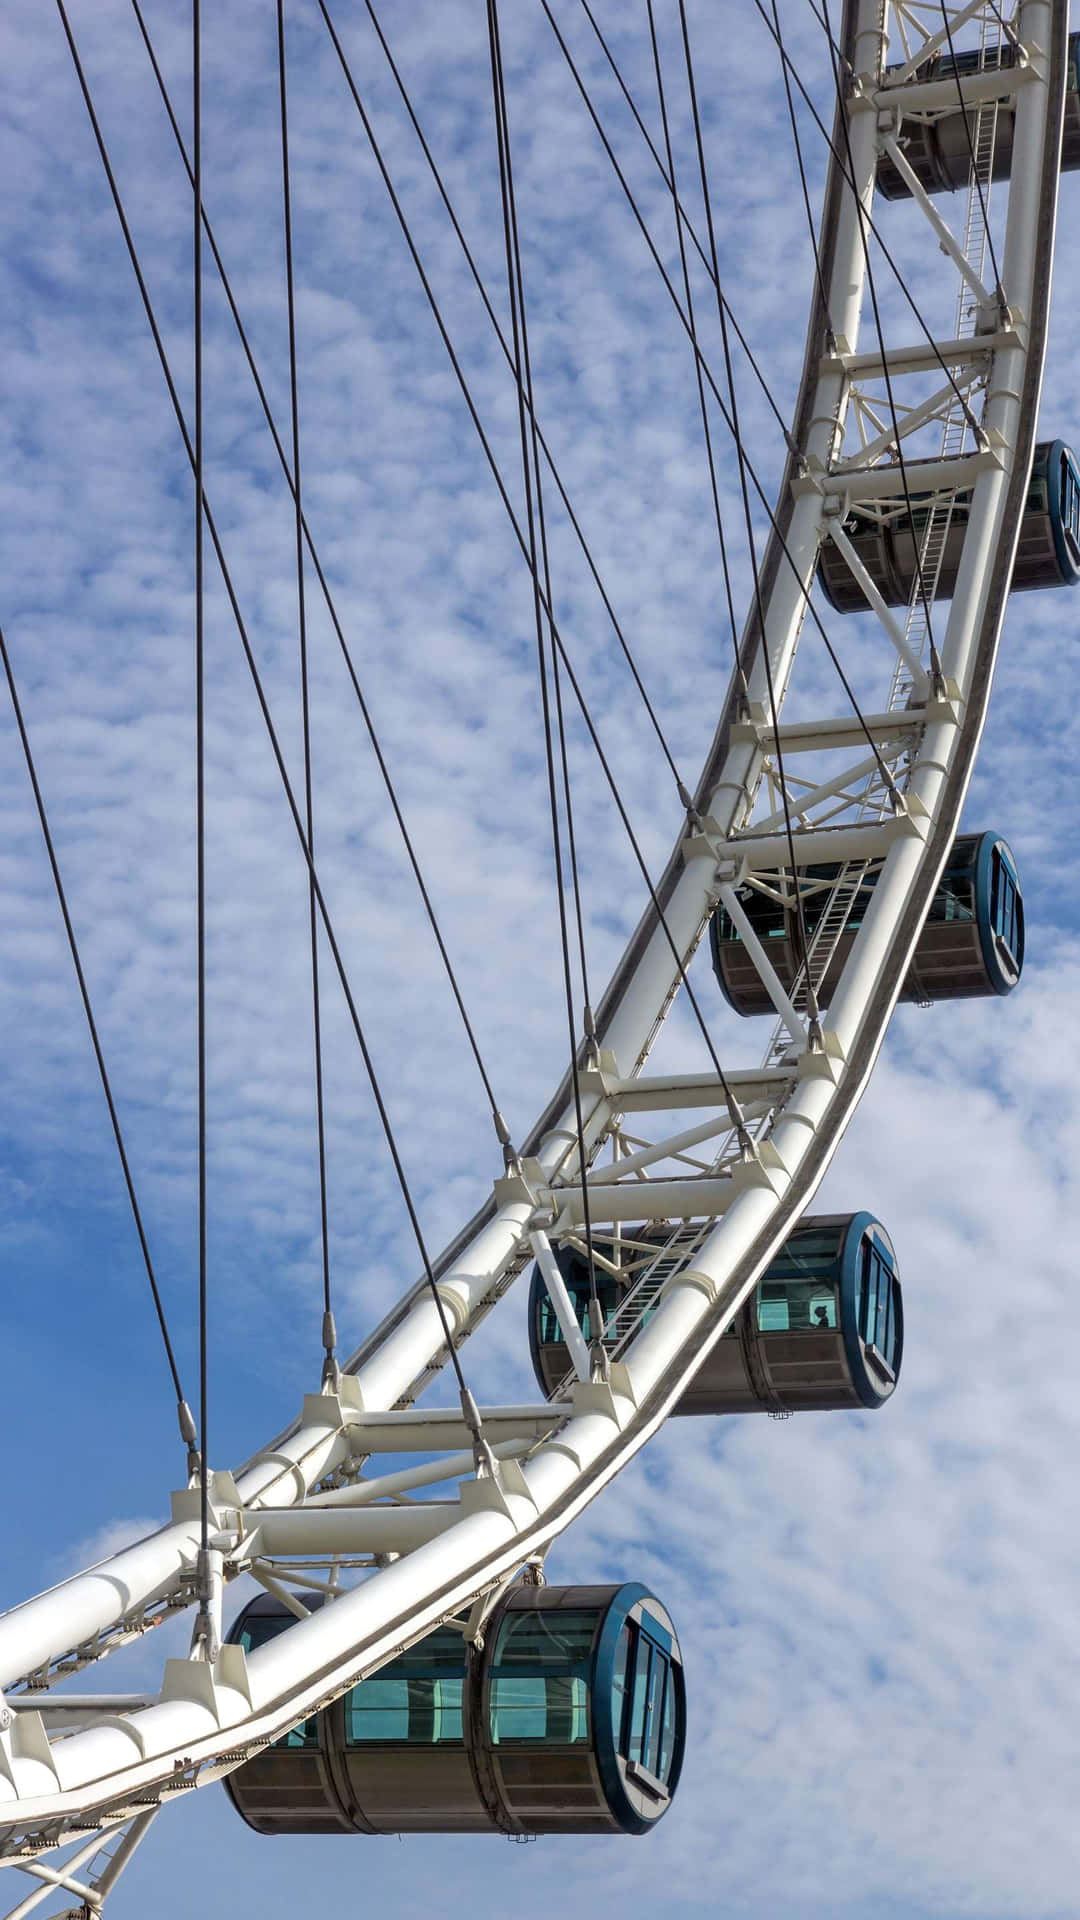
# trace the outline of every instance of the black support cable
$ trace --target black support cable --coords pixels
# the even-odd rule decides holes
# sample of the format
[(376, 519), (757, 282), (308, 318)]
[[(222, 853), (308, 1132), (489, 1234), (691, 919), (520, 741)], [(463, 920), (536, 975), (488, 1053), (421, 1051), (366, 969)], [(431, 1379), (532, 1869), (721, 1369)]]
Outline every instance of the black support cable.
[[(803, 895), (795, 854), (794, 833), (780, 737), (780, 709), (775, 685), (761, 585), (743, 443), (739, 425), (738, 403), (729, 335), (723, 305), (718, 299), (720, 328), (747, 543), (752, 570), (755, 611), (759, 630), (774, 742), (773, 746), (784, 818), (799, 947), (805, 986), (810, 1046), (821, 1048), (822, 1038), (816, 989), (812, 974)], [(716, 287), (720, 286), (719, 261), (685, 0), (679, 0), (679, 15), (706, 227)]]
[[(812, 209), (807, 176), (789, 72), (785, 63), (781, 62), (787, 109), (808, 232), (813, 255), (818, 294), (826, 328), (826, 340), (835, 351), (835, 334), (831, 321), (830, 304), (823, 274), (819, 237)], [(773, 18), (777, 33), (781, 34), (777, 0), (771, 0)]]
[[(972, 430), (978, 432), (978, 426), (965, 395), (957, 383), (951, 368), (947, 365), (895, 258), (870, 214), (864, 213), (864, 218), (869, 231), (877, 241), (883, 256), (895, 279), (898, 287), (947, 382), (951, 386)], [(784, 68), (791, 76), (840, 171), (841, 177), (853, 192), (857, 192), (853, 171), (845, 162), (816, 109), (810, 95), (784, 45), (782, 33), (777, 32), (767, 14), (763, 0), (752, 1), (779, 51)]]
[[(684, 805), (689, 805), (689, 796), (662, 727), (557, 466), (549, 444), (534, 414), (532, 419), (544, 458), (609, 620)], [(494, 308), (402, 76), (371, 0), (365, 0), (367, 11), (454, 232), (509, 369), (514, 372), (513, 354)]]
[[(711, 277), (712, 271), (707, 252), (685, 207), (679, 198), (672, 173), (667, 169), (622, 72), (587, 0), (581, 0), (582, 7), (633, 117), (666, 187), (675, 200), (679, 216), (707, 275)], [(790, 451), (796, 452), (788, 427), (751, 346), (721, 288), (720, 296), (724, 301), (729, 322), (758, 382)]]
[(198, 1470), (199, 1456), (194, 1422), (183, 1391), (178, 1366), (121, 1127), (61, 873), (5, 637), (0, 628), (0, 653), (20, 740), (93, 1049), (109, 1115), (130, 1206), (175, 1395), (181, 1437), (187, 1449), (189, 1478)]
[[(277, 0), (277, 33), (282, 169), (282, 191), (288, 330), (293, 495), (294, 511), (306, 833), (313, 858), (315, 850), (305, 572), (305, 550), (302, 493), (290, 154), (284, 0)], [(315, 1083), (323, 1298), (322, 1341), (324, 1350), (323, 1385), (331, 1388), (337, 1385), (336, 1330), (332, 1308), (328, 1216), (326, 1135), (319, 969), (318, 917), (312, 874), (308, 872), (308, 891), (313, 1030), (313, 1059)]]
[[(699, 360), (703, 374), (730, 434), (735, 438), (731, 415), (709, 367), (700, 356), (685, 313), (653, 239), (575, 63), (546, 0), (540, 1), (599, 137), (679, 319)], [(793, 557), (778, 518), (749, 456), (743, 449), (744, 466), (776, 540), (779, 552), (793, 575), (805, 609), (818, 632), (887, 787), (893, 784), (891, 775), (868, 728), (857, 699), (798, 566)], [(723, 301), (723, 288), (714, 280), (718, 301)], [(318, 2), (325, 12), (324, 0)]]
[[(544, 609), (554, 644), (567, 675), (647, 889), (654, 910), (675, 963), (678, 978), (686, 994), (718, 1078), (731, 1119), (744, 1152), (751, 1156), (754, 1151), (737, 1101), (721, 1065), (707, 1023), (687, 977), (683, 959), (672, 934), (620, 792), (550, 605), (545, 602)], [(520, 550), (528, 563), (529, 548), (429, 280), (325, 0), (317, 0), (327, 28), (417, 272)], [(799, 577), (793, 560), (779, 535), (790, 565)], [(826, 634), (826, 646), (832, 651)]]
[(696, 323), (692, 289), (679, 197), (659, 45), (656, 29), (653, 0), (647, 0), (647, 11), (668, 175), (670, 180), (687, 318), (690, 332), (703, 435), (715, 523), (718, 540), (734, 661), (734, 672), (744, 703), (748, 694), (748, 683), (740, 654), (737, 624), (712, 438)]
[(207, 1418), (208, 1374), (206, 1019), (205, 768), (204, 524), (203, 365), (201, 66), (200, 0), (192, 0), (193, 169), (194, 421), (194, 486), (196, 805), (197, 1078), (198, 1240), (198, 1294), (201, 1470), (200, 1489), (199, 1619), (195, 1638), (201, 1639), (208, 1659), (215, 1653), (210, 1614), (208, 1430)]
[[(854, 201), (877, 341), (906, 514), (911, 532), (916, 575), (917, 596), (923, 609), (932, 682), (939, 693), (944, 690), (944, 677), (934, 634), (920, 540), (917, 532), (902, 435), (885, 345), (884, 334), (867, 230), (868, 216), (856, 188), (851, 186)], [(843, 134), (849, 180), (854, 182), (855, 171), (848, 115), (843, 110), (841, 67), (829, 17), (828, 0), (822, 0), (827, 35)], [(971, 420), (970, 408), (964, 400), (965, 415)], [(890, 793), (895, 806), (895, 791), (890, 785)], [(783, 40), (781, 34), (780, 47), (783, 54)]]
[[(295, 796), (214, 516), (203, 490), (201, 508), (213, 546), (257, 700), (302, 853), (311, 874), (324, 932), (335, 964), (388, 1149), (461, 1394), (463, 1415), (473, 1434), (478, 1470), (494, 1472), (494, 1462), (483, 1436), (476, 1406), (465, 1382), (444, 1302), (440, 1293), (407, 1176), (305, 831), (303, 819)], [(55, 0), (77, 76), (180, 434), (191, 471), (195, 471), (195, 451), (124, 207), (65, 5), (65, 0)]]
[[(545, 627), (545, 608), (554, 609), (543, 494), (542, 471), (536, 426), (522, 257), (517, 219), (508, 107), (496, 0), (488, 0), (487, 12), (496, 137), (518, 405), (519, 426), (533, 590), (533, 602), (564, 987), (589, 1289), (591, 1339), (595, 1362), (603, 1367), (604, 1352), (589, 1197), (587, 1156), (578, 1062), (577, 1031), (561, 839)], [(596, 1041), (589, 995), (586, 947), (558, 656), (552, 645), (551, 675), (554, 688), (563, 780), (563, 793), (587, 1028), (593, 1047)]]
[[(989, 250), (999, 304), (1004, 312), (1007, 304), (990, 224), (987, 201), (979, 175), (970, 117), (963, 90), (951, 26), (949, 22), (945, 0), (941, 0), (941, 14), (953, 67), (953, 75), (970, 158), (972, 181), (977, 192), (981, 216)], [(980, 108), (980, 113), (989, 110), (997, 115), (999, 108), (997, 102), (989, 102)], [(997, 130), (995, 119), (995, 139)]]
[[(490, 1106), (497, 1136), (506, 1153), (511, 1153), (510, 1135), (500, 1111), (408, 827), (321, 559), (306, 517), (301, 508), (301, 523), (307, 548), (385, 788), (483, 1087)], [(204, 205), (203, 214), (204, 231), (288, 488), (295, 501), (296, 491), (289, 460), (269, 402), (225, 265)], [(172, 103), (138, 0), (131, 1), (178, 149), (192, 188), (195, 177)]]

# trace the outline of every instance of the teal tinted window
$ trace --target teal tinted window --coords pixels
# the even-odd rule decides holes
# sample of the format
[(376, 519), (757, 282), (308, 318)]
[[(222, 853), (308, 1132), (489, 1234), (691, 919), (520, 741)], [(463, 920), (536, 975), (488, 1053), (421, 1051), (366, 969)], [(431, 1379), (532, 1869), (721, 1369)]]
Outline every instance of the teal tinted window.
[[(603, 1326), (595, 1336), (591, 1327), (591, 1299), (587, 1275), (576, 1268), (565, 1282), (576, 1320), (587, 1338), (599, 1337), (608, 1330), (608, 1323), (617, 1306), (617, 1290), (610, 1276), (597, 1275), (597, 1297)], [(540, 1292), (539, 1307), (539, 1337), (541, 1344), (565, 1344), (563, 1332), (560, 1326), (551, 1300), (545, 1288)]]
[(859, 1332), (866, 1344), (876, 1349), (890, 1366), (894, 1365), (896, 1337), (895, 1294), (895, 1277), (892, 1268), (877, 1247), (868, 1240), (864, 1242), (859, 1294)]
[[(292, 1616), (270, 1614), (249, 1616), (239, 1636), (239, 1643), (246, 1653), (266, 1644), (287, 1628)], [(317, 1749), (319, 1743), (317, 1716), (311, 1716), (300, 1723), (279, 1740), (273, 1743), (274, 1749), (303, 1750)]]
[(445, 1626), (349, 1692), (345, 1705), (345, 1735), (347, 1744), (393, 1743), (426, 1745), (459, 1744), (463, 1741), (463, 1699), (467, 1650), (461, 1634)]
[(628, 1758), (643, 1764), (648, 1730), (653, 1647), (648, 1638), (639, 1632), (637, 1638), (636, 1656), (633, 1681), (627, 1754)]
[(663, 1785), (668, 1782), (675, 1755), (677, 1724), (677, 1684), (669, 1651), (656, 1643), (641, 1623), (628, 1624), (624, 1631), (630, 1641), (626, 1669), (631, 1678), (630, 1695), (625, 1701), (619, 1749), (630, 1765), (640, 1767)]
[(658, 1764), (656, 1770), (658, 1777), (666, 1784), (669, 1779), (675, 1751), (676, 1727), (676, 1689), (674, 1671), (669, 1666), (665, 1688)]
[(254, 1614), (246, 1621), (239, 1637), (239, 1643), (246, 1653), (266, 1644), (288, 1628), (292, 1621), (292, 1616), (283, 1614)]
[(549, 1608), (511, 1613), (505, 1618), (500, 1631), (495, 1665), (512, 1664), (531, 1670), (553, 1666), (574, 1667), (589, 1659), (595, 1634), (596, 1614), (591, 1610)]
[(759, 1283), (757, 1305), (757, 1328), (762, 1333), (837, 1329), (838, 1313), (836, 1287), (816, 1281), (776, 1281), (767, 1279)]
[(518, 1743), (563, 1745), (585, 1742), (588, 1737), (587, 1682), (583, 1676), (559, 1674), (526, 1677), (498, 1674), (492, 1678), (490, 1698), (490, 1724), (493, 1743), (504, 1745)]
[(318, 1723), (316, 1715), (305, 1720), (295, 1727), (282, 1739), (273, 1744), (277, 1748), (309, 1750), (318, 1748)]
[(764, 1277), (765, 1282), (791, 1279), (832, 1278), (832, 1267), (838, 1253), (847, 1222), (841, 1222), (830, 1227), (797, 1229), (771, 1263)]
[(1015, 880), (996, 848), (993, 856), (991, 890), (991, 922), (994, 930), (1014, 958), (1018, 955), (1019, 943), (1018, 932), (1019, 898)]
[(971, 922), (975, 916), (974, 875), (968, 870), (946, 871), (933, 896), (928, 915), (929, 920), (935, 922)]
[(613, 1690), (612, 1723), (616, 1731), (616, 1743), (621, 1745), (623, 1729), (626, 1723), (632, 1668), (633, 1637), (629, 1623), (625, 1622), (621, 1630), (615, 1657), (613, 1676)]
[(1062, 528), (1074, 551), (1080, 551), (1077, 546), (1080, 539), (1080, 490), (1078, 486), (1076, 473), (1069, 458), (1063, 451), (1061, 455), (1061, 508)]
[(538, 1609), (534, 1612), (512, 1613), (503, 1620), (492, 1664), (489, 1701), (491, 1739), (496, 1744), (524, 1743), (577, 1744), (589, 1738), (588, 1685), (597, 1615), (593, 1611)]
[[(763, 941), (792, 936), (794, 911), (786, 911), (784, 905), (750, 885), (743, 885), (736, 890), (738, 899), (757, 937)], [(822, 864), (803, 869), (804, 879), (803, 911), (807, 933), (812, 936), (829, 905), (833, 890), (832, 884), (840, 874), (839, 866)], [(859, 877), (846, 925), (852, 932), (860, 926), (872, 896), (877, 877), (877, 870)], [(717, 910), (716, 937), (721, 944), (740, 944), (741, 936), (724, 908)]]
[(668, 1661), (660, 1652), (654, 1650), (648, 1737), (646, 1748), (646, 1766), (656, 1777), (660, 1777), (660, 1751), (663, 1739), (664, 1703), (672, 1684)]

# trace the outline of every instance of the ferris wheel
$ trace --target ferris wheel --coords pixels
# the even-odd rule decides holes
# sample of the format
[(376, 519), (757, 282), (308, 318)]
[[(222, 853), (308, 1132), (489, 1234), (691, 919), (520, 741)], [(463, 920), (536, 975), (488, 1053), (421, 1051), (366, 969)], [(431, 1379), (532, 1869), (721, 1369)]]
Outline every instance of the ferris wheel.
[[(768, 498), (743, 431), (734, 356), (753, 356), (724, 293), (687, 11), (677, 5), (705, 225), (681, 199), (663, 100), (654, 160), (673, 202), (682, 276), (672, 279), (644, 221), (640, 230), (674, 305), (695, 370), (710, 460), (733, 473), (753, 585), (723, 710), (698, 781), (684, 784), (646, 692), (647, 668), (624, 650), (671, 770), (674, 846), (659, 875), (641, 852), (555, 609), (543, 500), (563, 488), (541, 428), (544, 395), (534, 385), (499, 8), (488, 0), (487, 20), (510, 328), (498, 333), (519, 408), (522, 511), (503, 496), (532, 581), (550, 812), (560, 905), (569, 1069), (526, 1138), (514, 1139), (495, 1098), (391, 777), (379, 763), (492, 1108), (492, 1197), (438, 1258), (430, 1258), (319, 873), (310, 784), (291, 779), (235, 594), (203, 467), (200, 396), (186, 423), (67, 11), (60, 16), (195, 475), (200, 569), (220, 564), (308, 873), (312, 950), (343, 991), (419, 1247), (421, 1277), (346, 1359), (326, 1283), (322, 1370), (292, 1422), (232, 1471), (208, 1458), (205, 1389), (195, 1418), (175, 1380), (187, 1475), (163, 1527), (0, 1618), (0, 1859), (17, 1883), (10, 1920), (57, 1900), (97, 1913), (158, 1812), (193, 1789), (223, 1779), (242, 1817), (264, 1832), (647, 1832), (672, 1804), (681, 1766), (686, 1703), (676, 1622), (647, 1586), (549, 1586), (542, 1571), (549, 1546), (673, 1416), (885, 1406), (900, 1379), (904, 1329), (898, 1248), (875, 1216), (807, 1213), (871, 1074), (897, 1002), (1011, 993), (1023, 968), (1023, 900), (1016, 860), (996, 827), (960, 834), (1008, 593), (1080, 581), (1080, 466), (1060, 438), (1036, 443), (1060, 169), (1080, 165), (1080, 78), (1064, 0), (846, 0), (840, 21), (816, 7), (835, 85), (828, 117), (806, 91), (777, 10), (754, 1), (784, 84), (801, 172), (798, 119), (814, 121), (828, 157), (820, 220), (809, 218), (815, 266), (803, 366), (779, 493)], [(640, 872), (642, 916), (604, 992), (589, 995), (564, 711), (578, 705)], [(531, 1404), (492, 1405), (470, 1367), (467, 1340), (493, 1314), (512, 1320), (538, 1380)], [(158, 1690), (135, 1696), (86, 1689), (91, 1668), (190, 1609), (191, 1652), (165, 1660)], [(271, 427), (295, 510), (297, 564), (331, 597), (303, 504), (293, 357), (293, 429)], [(847, 614), (862, 620), (880, 661), (878, 704), (859, 699), (834, 640)], [(721, 1059), (696, 984), (710, 965), (724, 999), (747, 1023), (744, 1056)], [(685, 1013), (708, 1063), (693, 1073), (656, 1070), (651, 1056), (674, 1009)], [(79, 956), (7, 646), (3, 662), (77, 969)], [(223, 265), (205, 212), (197, 115), (191, 151), (172, 118), (198, 208), (196, 259)], [(555, 15), (540, 0), (622, 192), (630, 192)], [(947, 274), (956, 291), (950, 330), (929, 319), (920, 290)], [(466, 400), (469, 390), (397, 198), (393, 202)], [(370, 137), (363, 101), (329, 7), (319, 13)], [(262, 1589), (226, 1631), (225, 1593), (243, 1575)], [(921, 266), (900, 272), (890, 236), (897, 216)], [(286, 219), (290, 208), (284, 38), (281, 89)], [(704, 347), (703, 282), (720, 357)], [(107, 1094), (109, 1077), (78, 968)]]

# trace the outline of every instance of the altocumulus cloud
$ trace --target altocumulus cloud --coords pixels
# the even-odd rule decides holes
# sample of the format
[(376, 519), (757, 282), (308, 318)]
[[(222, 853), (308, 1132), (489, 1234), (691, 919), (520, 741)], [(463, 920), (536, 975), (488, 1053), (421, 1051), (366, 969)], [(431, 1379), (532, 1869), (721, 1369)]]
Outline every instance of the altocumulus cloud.
[[(678, 1804), (648, 1843), (260, 1843), (211, 1792), (156, 1829), (113, 1903), (115, 1915), (190, 1911), (189, 1860), (214, 1860), (198, 1891), (206, 1915), (355, 1903), (358, 1884), (384, 1912), (497, 1915), (528, 1899), (578, 1920), (616, 1899), (628, 1913), (1052, 1920), (1075, 1910), (1075, 1656), (1068, 1632), (1076, 1581), (1070, 1255), (1077, 1233), (1075, 719), (1058, 686), (1073, 614), (1047, 595), (1013, 605), (969, 821), (1012, 836), (1027, 878), (1033, 967), (1009, 1004), (902, 1014), (819, 1205), (873, 1207), (891, 1228), (904, 1261), (909, 1338), (902, 1391), (882, 1415), (672, 1426), (557, 1549), (555, 1576), (652, 1579), (678, 1614), (693, 1685), (691, 1747)], [(15, 0), (5, 13), (3, 268), (2, 608), (181, 1358), (193, 1366), (193, 910), (190, 485), (57, 21)], [(505, 1108), (521, 1134), (560, 1070), (564, 1051), (526, 574), (315, 10), (290, 9), (304, 454), (308, 512)], [(116, 1542), (180, 1475), (172, 1414), (12, 727), (0, 718), (1, 1221), (10, 1289), (5, 1599), (56, 1579), (75, 1541)], [(703, 755), (731, 655), (688, 348), (539, 10), (507, 10), (506, 36), (540, 415), (681, 767)], [(318, 1262), (303, 869), (217, 581), (210, 594), (210, 980), (214, 1454), (238, 1459), (285, 1418), (317, 1368)], [(415, 899), (328, 620), (310, 597), (319, 865), (434, 1243), (483, 1197), (493, 1164), (485, 1108)], [(783, 409), (791, 406), (810, 274), (774, 52), (752, 9), (723, 21), (692, 7), (726, 285)], [(207, 203), (280, 424), (288, 406), (272, 9), (239, 4), (206, 22)], [(294, 779), (301, 773), (291, 510), (223, 305), (208, 273), (208, 486)], [(190, 205), (130, 7), (116, 0), (71, 8), (185, 405), (190, 405)], [(425, 0), (386, 8), (386, 26), (501, 320), (506, 320), (482, 8)], [(416, 1267), (334, 983), (326, 991), (333, 1261), (343, 1324), (359, 1334)], [(514, 390), (362, 10), (341, 7), (341, 30), (514, 501), (518, 499)], [(552, 507), (561, 622), (650, 860), (662, 861), (673, 821), (669, 780), (576, 547)], [(637, 916), (642, 888), (579, 728), (572, 731), (593, 973), (602, 980)], [(670, 272), (678, 257), (664, 192), (581, 14), (558, 7)], [(1067, 316), (1077, 295), (1068, 180), (1043, 432), (1080, 435)], [(478, 1335), (468, 1363), (493, 1399), (529, 1391), (517, 1301)], [(610, 5), (599, 15), (655, 132), (653, 79), (641, 26)], [(158, 0), (145, 14), (184, 121), (189, 73), (185, 24)], [(743, 418), (767, 487), (783, 455), (766, 403), (743, 368)], [(838, 637), (859, 692), (880, 701), (880, 652), (857, 620)], [(794, 55), (819, 90), (827, 73), (812, 13), (785, 5)], [(701, 979), (718, 1035), (752, 1058), (758, 1043), (723, 1012)], [(689, 1024), (676, 1020), (664, 1044), (672, 1066), (699, 1064)], [(693, 180), (685, 101), (672, 92), (682, 179)], [(944, 279), (918, 288), (939, 319), (955, 298)], [(830, 681), (809, 637), (806, 684), (817, 698)], [(725, 456), (721, 503), (737, 523), (737, 476)], [(813, 188), (821, 184), (822, 146), (805, 126)], [(751, 570), (735, 549), (735, 591), (745, 604)], [(150, 1683), (156, 1649), (145, 1648), (133, 1684)]]

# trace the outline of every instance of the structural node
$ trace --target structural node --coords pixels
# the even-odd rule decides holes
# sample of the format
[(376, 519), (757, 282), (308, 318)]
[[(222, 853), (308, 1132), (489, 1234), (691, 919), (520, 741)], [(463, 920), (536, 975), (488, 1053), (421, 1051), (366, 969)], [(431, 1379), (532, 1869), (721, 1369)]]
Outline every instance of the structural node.
[[(673, 1624), (663, 1605), (642, 1585), (511, 1588), (484, 1626), (481, 1648), (469, 1644), (458, 1626), (444, 1625), (228, 1776), (226, 1791), (247, 1823), (261, 1833), (503, 1832), (508, 1835), (645, 1833), (665, 1814), (676, 1789), (684, 1750), (686, 1713), (682, 1660)], [(238, 1617), (228, 1637), (250, 1650), (297, 1623), (277, 1599), (261, 1594)]]

